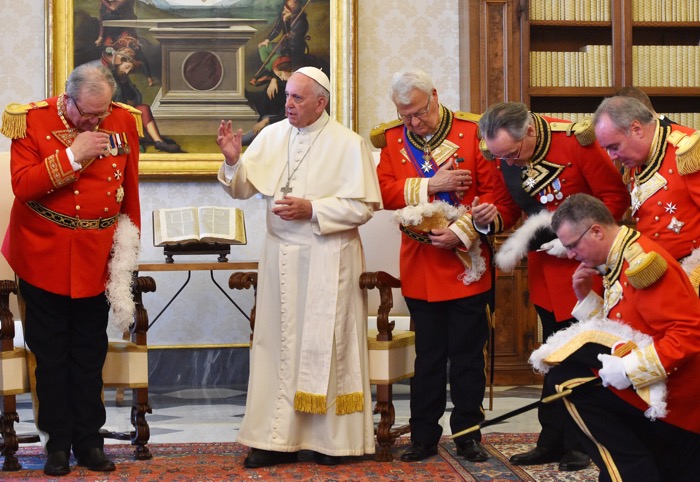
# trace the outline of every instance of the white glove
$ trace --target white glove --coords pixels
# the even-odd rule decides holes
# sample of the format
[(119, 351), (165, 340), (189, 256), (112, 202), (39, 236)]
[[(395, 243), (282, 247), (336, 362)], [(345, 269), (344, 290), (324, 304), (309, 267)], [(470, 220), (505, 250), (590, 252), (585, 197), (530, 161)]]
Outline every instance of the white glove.
[(550, 255), (560, 258), (565, 258), (567, 255), (567, 251), (564, 247), (559, 239), (557, 237), (551, 241), (545, 243), (540, 246), (540, 251), (546, 251)]
[(605, 354), (598, 354), (597, 359), (602, 362), (603, 366), (598, 373), (602, 381), (603, 386), (606, 387), (611, 386), (620, 390), (628, 388), (632, 384), (626, 373), (622, 358)]

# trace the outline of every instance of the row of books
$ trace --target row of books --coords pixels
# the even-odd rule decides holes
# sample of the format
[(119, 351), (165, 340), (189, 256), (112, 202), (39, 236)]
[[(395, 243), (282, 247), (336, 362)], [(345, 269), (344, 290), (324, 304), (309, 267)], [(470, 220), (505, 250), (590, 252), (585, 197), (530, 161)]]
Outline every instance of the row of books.
[[(669, 113), (665, 115), (675, 122), (679, 124), (699, 130), (700, 130), (700, 113)], [(587, 118), (592, 117), (593, 113), (587, 113), (575, 112), (573, 113), (540, 113), (541, 115), (554, 118), (572, 121), (573, 122), (580, 122)]]
[[(530, 2), (530, 8), (529, 17), (531, 21), (543, 20), (548, 21), (594, 21), (607, 22), (611, 20), (611, 9), (610, 0), (538, 0)], [(696, 0), (632, 0), (631, 4), (632, 12), (632, 21), (637, 22), (700, 22), (700, 2)]]
[(632, 20), (635, 22), (700, 22), (700, 2), (697, 0), (632, 0)]
[(572, 52), (550, 51), (530, 51), (530, 85), (541, 87), (602, 87), (612, 85), (612, 70), (611, 66), (612, 50), (610, 45), (587, 45), (579, 51)]
[(695, 87), (700, 85), (700, 46), (680, 45), (632, 45), (633, 84), (639, 86)]
[(530, 2), (530, 20), (572, 21), (610, 21), (610, 0), (538, 0)]

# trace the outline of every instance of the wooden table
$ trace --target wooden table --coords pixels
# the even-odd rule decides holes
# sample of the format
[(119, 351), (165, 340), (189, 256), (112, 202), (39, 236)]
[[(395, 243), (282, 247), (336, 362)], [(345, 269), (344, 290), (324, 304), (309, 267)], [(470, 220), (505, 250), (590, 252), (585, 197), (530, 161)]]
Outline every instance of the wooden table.
[(258, 261), (212, 262), (205, 262), (193, 261), (177, 262), (157, 261), (155, 262), (141, 262), (138, 267), (138, 272), (162, 272), (187, 271), (187, 277), (185, 281), (168, 302), (148, 325), (148, 330), (153, 325), (179, 295), (190, 281), (192, 271), (210, 271), (211, 280), (214, 284), (238, 310), (242, 313), (245, 318), (251, 321), (250, 316), (240, 308), (237, 304), (228, 294), (216, 281), (214, 277), (214, 271), (234, 271), (257, 270), (258, 266)]

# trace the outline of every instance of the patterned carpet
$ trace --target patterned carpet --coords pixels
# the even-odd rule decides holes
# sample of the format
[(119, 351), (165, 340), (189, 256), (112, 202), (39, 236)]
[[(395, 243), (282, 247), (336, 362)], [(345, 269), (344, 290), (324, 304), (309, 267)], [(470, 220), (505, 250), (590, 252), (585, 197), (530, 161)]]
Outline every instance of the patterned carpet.
[[(510, 455), (533, 448), (537, 434), (484, 434), (484, 444), (492, 457), (485, 463), (469, 463), (456, 455), (454, 443), (445, 438), (440, 445), (438, 455), (417, 463), (404, 463), (398, 460), (390, 463), (377, 463), (370, 456), (347, 459), (346, 463), (335, 467), (319, 466), (313, 462), (311, 453), (301, 452), (299, 463), (255, 470), (243, 469), (242, 464), (248, 448), (235, 443), (155, 444), (149, 446), (154, 456), (151, 461), (135, 461), (131, 459), (132, 449), (130, 445), (106, 445), (106, 453), (119, 465), (113, 473), (95, 473), (75, 465), (75, 461), (71, 460), (71, 474), (56, 480), (67, 481), (124, 480), (133, 481), (230, 481), (244, 480), (267, 481), (295, 481), (332, 482), (365, 480), (380, 481), (458, 481), (499, 482), (522, 481), (553, 482), (592, 482), (597, 480), (598, 470), (593, 466), (579, 472), (559, 472), (555, 464), (527, 467), (514, 467), (507, 463)], [(18, 455), (24, 469), (17, 472), (0, 473), (0, 479), (27, 481), (46, 480), (43, 471), (44, 458), (41, 447), (21, 447)], [(398, 441), (394, 451), (396, 459), (409, 442), (405, 437)]]

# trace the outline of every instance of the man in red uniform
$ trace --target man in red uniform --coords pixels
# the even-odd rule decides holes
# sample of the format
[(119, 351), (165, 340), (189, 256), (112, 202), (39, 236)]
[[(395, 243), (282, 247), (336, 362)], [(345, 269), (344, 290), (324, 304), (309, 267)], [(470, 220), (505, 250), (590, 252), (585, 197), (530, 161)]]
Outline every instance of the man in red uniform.
[[(519, 217), (522, 211), (529, 216), (524, 223), (501, 247), (496, 257), (496, 264), (505, 271), (512, 271), (521, 258), (527, 255), (529, 297), (535, 307), (541, 323), (543, 340), (574, 322), (570, 312), (577, 301), (569, 283), (578, 263), (566, 258), (549, 225), (553, 211), (570, 195), (581, 192), (594, 195), (605, 203), (617, 219), (621, 219), (629, 203), (629, 197), (620, 175), (596, 142), (590, 124), (561, 121), (529, 112), (524, 103), (497, 103), (488, 108), (479, 121), (483, 142), (488, 149), (485, 154), (500, 161), (500, 171), (511, 194), (512, 202), (498, 207), (505, 218)], [(583, 469), (589, 464), (589, 457), (574, 448), (574, 440), (568, 437), (565, 425), (566, 416), (560, 404), (542, 404), (537, 411), (542, 429), (536, 447), (530, 451), (512, 456), (510, 460), (517, 465), (527, 465), (558, 462), (560, 470), (569, 471)], [(491, 217), (483, 215), (494, 210), (482, 205), (473, 210), (476, 225), (486, 225), (492, 221)], [(542, 397), (553, 394), (543, 391)]]
[(636, 222), (636, 229), (664, 247), (675, 259), (680, 261), (697, 290), (700, 279), (700, 251), (695, 250), (700, 242), (700, 132), (677, 124), (663, 125), (639, 100), (629, 97), (616, 96), (603, 100), (593, 117), (596, 135), (601, 146), (606, 149), (611, 159), (623, 167), (623, 178), (631, 193), (631, 214)]
[[(566, 360), (550, 369), (550, 381), (564, 390), (593, 377), (597, 371), (604, 386), (571, 395), (565, 403), (567, 410), (580, 429), (577, 434), (600, 469), (600, 481), (696, 481), (700, 472), (700, 391), (696, 377), (700, 369), (700, 300), (684, 272), (673, 256), (658, 244), (631, 228), (618, 226), (607, 208), (592, 196), (578, 194), (567, 199), (553, 215), (552, 226), (571, 258), (580, 263), (573, 277), (573, 285), (578, 301), (573, 313), (581, 322), (551, 341), (553, 351), (575, 345), (588, 346), (590, 341), (608, 347), (592, 362)], [(595, 279), (600, 277), (600, 265), (604, 268), (605, 291), (602, 298), (591, 289)], [(585, 324), (592, 329), (581, 330)]]
[(102, 370), (108, 348), (107, 327), (109, 306), (105, 291), (115, 230), (129, 225), (129, 220), (118, 215), (125, 214), (136, 227), (140, 226), (138, 182), (139, 135), (134, 111), (111, 101), (116, 85), (110, 73), (102, 66), (82, 65), (69, 74), (65, 94), (28, 105), (10, 104), (3, 115), (2, 133), (11, 138), (11, 180), (15, 198), (2, 252), (19, 279), (19, 291), (26, 303), (25, 340), (36, 357), (36, 392), (39, 403), (37, 425), (43, 436), (48, 456), (44, 470), (47, 475), (69, 474), (69, 455), (71, 448), (80, 465), (96, 471), (114, 471), (115, 465), (103, 453), (103, 440), (99, 432), (107, 417), (102, 399)]
[[(454, 434), (484, 420), (482, 404), (486, 384), (484, 350), (489, 329), (486, 308), (492, 297), (491, 259), (487, 243), (474, 228), (469, 209), (480, 198), (489, 203), (497, 204), (494, 181), (496, 173), (492, 165), (482, 157), (478, 144), (476, 115), (451, 111), (439, 102), (437, 91), (428, 75), (419, 69), (395, 73), (390, 93), (400, 119), (373, 128), (371, 138), (374, 146), (382, 149), (377, 171), (385, 209), (394, 209), (403, 233), (400, 256), (400, 275), (403, 293), (415, 326), (416, 340), (415, 376), (412, 381), (410, 422), (412, 445), (400, 456), (403, 461), (417, 461), (435, 454), (442, 431), (439, 421), (446, 408), (447, 363), (449, 359), (449, 377), (451, 398), (454, 406), (450, 419), (451, 430)], [(471, 462), (485, 461), (489, 456), (481, 445), (480, 431), (456, 439), (457, 452)]]

